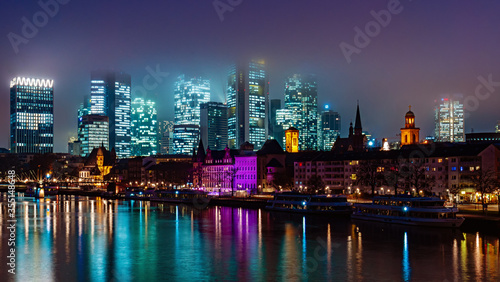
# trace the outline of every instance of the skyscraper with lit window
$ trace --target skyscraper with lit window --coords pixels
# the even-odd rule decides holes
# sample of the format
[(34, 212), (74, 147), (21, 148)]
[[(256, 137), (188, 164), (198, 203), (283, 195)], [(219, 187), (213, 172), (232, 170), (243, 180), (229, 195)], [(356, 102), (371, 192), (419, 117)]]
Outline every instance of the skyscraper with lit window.
[(318, 126), (317, 93), (317, 89), (316, 80), (314, 75), (309, 75), (303, 76), (299, 74), (294, 74), (286, 79), (285, 86), (285, 90), (284, 109), (277, 110), (277, 120), (285, 131), (290, 127), (293, 127), (300, 131), (299, 138), (299, 150), (317, 150), (319, 145)]
[(109, 117), (109, 143), (111, 148), (115, 148), (117, 157), (122, 158), (128, 158), (131, 154), (131, 134), (130, 130), (131, 126), (131, 79), (130, 75), (122, 72), (102, 71), (93, 71), (91, 74), (91, 114), (104, 115)]
[(16, 77), (10, 83), (10, 145), (12, 153), (49, 153), (53, 152), (53, 143), (54, 133), (53, 126), (54, 122), (53, 107), (53, 101), (54, 97), (53, 88), (53, 80)]
[(174, 125), (173, 130), (174, 128), (174, 138), (173, 143), (174, 149), (174, 153), (177, 154), (189, 155), (193, 154), (193, 150), (197, 147), (198, 143), (199, 143), (200, 129), (199, 125), (189, 124), (183, 124), (179, 125)]
[(194, 77), (187, 79), (184, 75), (180, 75), (175, 83), (174, 95), (175, 111), (174, 121), (176, 125), (185, 124), (192, 124), (199, 125), (200, 121), (200, 104), (209, 102), (210, 98), (210, 80), (199, 77)]
[(200, 127), (201, 137), (204, 145), (209, 147), (212, 150), (224, 150), (228, 144), (228, 136), (227, 113), (227, 107), (225, 104), (217, 102), (211, 102), (205, 103), (200, 105), (201, 119)]
[(268, 79), (264, 61), (251, 61), (250, 63), (244, 64), (236, 64), (231, 67), (229, 72), (227, 90), (228, 120), (228, 140), (230, 148), (239, 148), (240, 145), (247, 141), (253, 144), (255, 150), (260, 149), (267, 139), (268, 135), (268, 112), (269, 90)]
[(210, 98), (210, 80), (199, 77), (194, 77), (187, 79), (184, 75), (180, 75), (175, 83), (174, 96), (174, 124), (174, 153), (179, 154), (184, 154), (192, 152), (193, 148), (190, 144), (197, 144), (199, 140), (200, 128), (200, 104), (209, 102)]
[(81, 121), (79, 122), (78, 137), (80, 144), (80, 151), (82, 156), (87, 156), (91, 153), (94, 148), (98, 148), (102, 146), (109, 150), (109, 119), (107, 116), (94, 114), (89, 115), (85, 115), (81, 117)]
[(132, 103), (131, 122), (132, 126), (131, 130), (132, 144), (132, 156), (144, 156), (155, 155), (158, 151), (158, 139), (157, 141), (158, 134), (157, 130), (158, 128), (156, 107), (155, 102), (149, 100), (145, 101), (141, 98), (135, 98)]
[(464, 105), (460, 101), (460, 96), (455, 96), (453, 97), (445, 97), (436, 101), (435, 112), (435, 136), (437, 142), (465, 142), (464, 119)]
[(341, 124), (341, 118), (339, 113), (334, 111), (330, 110), (328, 105), (325, 105), (325, 110), (321, 113), (320, 124), (320, 149), (326, 151), (331, 151), (336, 139), (340, 136)]
[(159, 138), (158, 136), (159, 144), (159, 149), (160, 154), (173, 154), (174, 152), (173, 144), (174, 136), (173, 138), (174, 128), (174, 122), (172, 121), (160, 121), (159, 124)]

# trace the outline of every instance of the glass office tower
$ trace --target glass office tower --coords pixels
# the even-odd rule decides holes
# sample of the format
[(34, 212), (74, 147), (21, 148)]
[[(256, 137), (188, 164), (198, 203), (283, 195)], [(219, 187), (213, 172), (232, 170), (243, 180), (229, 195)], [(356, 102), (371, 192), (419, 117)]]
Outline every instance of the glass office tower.
[(50, 80), (31, 78), (17, 77), (12, 80), (10, 84), (10, 147), (12, 153), (49, 153), (53, 152), (54, 126), (53, 103), (54, 96), (53, 89), (54, 80)]
[(122, 72), (104, 71), (100, 70), (91, 72), (91, 114), (103, 115), (109, 117), (109, 143), (111, 148), (115, 148), (116, 153), (118, 158), (128, 158), (131, 154), (131, 99), (131, 75)]
[(158, 130), (157, 114), (155, 102), (149, 100), (145, 101), (141, 98), (135, 98), (132, 104), (132, 111), (131, 115), (132, 123), (132, 127), (131, 131), (132, 135), (132, 156), (144, 156), (155, 155), (158, 151), (158, 134), (157, 130)]
[(268, 133), (268, 118), (269, 90), (268, 79), (264, 61), (252, 61), (247, 64), (236, 64), (231, 67), (229, 72), (227, 90), (228, 120), (228, 140), (230, 148), (239, 148), (240, 145), (247, 141), (253, 144), (255, 150), (260, 149), (267, 139)]

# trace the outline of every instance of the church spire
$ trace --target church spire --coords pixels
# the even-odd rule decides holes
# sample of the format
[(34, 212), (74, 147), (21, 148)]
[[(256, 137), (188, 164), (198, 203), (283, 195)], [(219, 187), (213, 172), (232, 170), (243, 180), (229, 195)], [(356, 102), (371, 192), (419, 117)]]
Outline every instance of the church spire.
[(362, 128), (360, 114), (359, 105), (359, 101), (358, 99), (357, 108), (356, 117), (354, 129), (355, 129), (355, 135), (361, 135), (362, 133)]

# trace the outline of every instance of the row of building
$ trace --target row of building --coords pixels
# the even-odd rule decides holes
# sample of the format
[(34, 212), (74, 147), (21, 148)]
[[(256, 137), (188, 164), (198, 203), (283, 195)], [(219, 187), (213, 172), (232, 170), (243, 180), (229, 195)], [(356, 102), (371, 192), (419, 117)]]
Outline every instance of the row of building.
[[(300, 132), (297, 147), (298, 151), (317, 150), (330, 151), (339, 136), (341, 128), (341, 116), (326, 105), (323, 111), (318, 110), (317, 93), (317, 81), (314, 75), (293, 74), (284, 82), (284, 102), (283, 107), (280, 99), (269, 100), (269, 81), (264, 61), (251, 61), (233, 65), (229, 72), (226, 88), (226, 103), (210, 102), (211, 87), (210, 80), (200, 77), (178, 76), (174, 86), (174, 121), (159, 121), (156, 102), (131, 97), (131, 77), (127, 73), (108, 71), (92, 71), (90, 82), (90, 91), (78, 111), (78, 123), (77, 136), (70, 139), (68, 151), (74, 155), (88, 156), (94, 148), (102, 146), (109, 150), (114, 148), (118, 158), (164, 154), (191, 154), (201, 139), (210, 149), (223, 150), (226, 146), (231, 149), (237, 149), (247, 141), (254, 145), (254, 150), (260, 149), (267, 139), (274, 139), (285, 148), (285, 131), (292, 127)], [(18, 77), (11, 80), (10, 151), (17, 153), (41, 153), (53, 151), (53, 88), (54, 81)], [(434, 142), (465, 142), (463, 105), (457, 97), (448, 97), (436, 102), (435, 115), (436, 122)], [(375, 140), (364, 132), (370, 146), (376, 146)], [(406, 136), (420, 142), (420, 136)], [(403, 140), (395, 146), (409, 143)]]

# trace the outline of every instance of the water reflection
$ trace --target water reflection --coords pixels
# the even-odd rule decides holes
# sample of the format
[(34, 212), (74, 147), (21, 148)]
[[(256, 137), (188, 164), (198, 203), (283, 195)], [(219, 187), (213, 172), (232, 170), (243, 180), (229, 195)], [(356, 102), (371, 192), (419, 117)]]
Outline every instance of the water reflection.
[[(17, 204), (17, 281), (49, 280), (142, 281), (167, 279), (172, 280), (326, 280), (360, 281), (378, 279), (399, 281), (420, 280), (438, 281), (481, 280), (499, 280), (499, 239), (480, 233), (463, 233), (459, 231), (415, 228), (336, 219), (328, 219), (237, 208), (215, 207), (202, 210), (191, 207), (135, 201), (126, 202), (96, 198), (65, 196), (40, 200), (25, 200), (19, 198)], [(7, 232), (4, 227), (0, 232), (2, 238), (0, 263), (4, 266), (7, 252)], [(0, 204), (0, 220), (5, 227), (7, 211), (6, 197), (2, 196)]]

